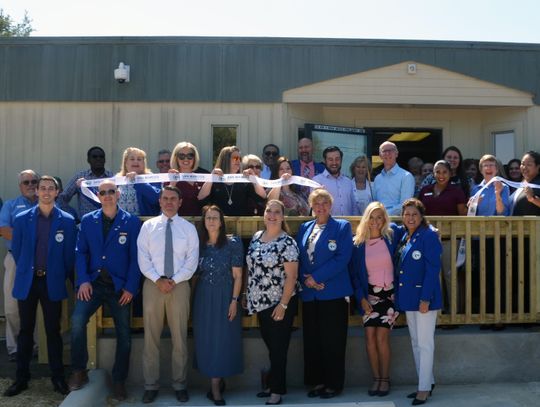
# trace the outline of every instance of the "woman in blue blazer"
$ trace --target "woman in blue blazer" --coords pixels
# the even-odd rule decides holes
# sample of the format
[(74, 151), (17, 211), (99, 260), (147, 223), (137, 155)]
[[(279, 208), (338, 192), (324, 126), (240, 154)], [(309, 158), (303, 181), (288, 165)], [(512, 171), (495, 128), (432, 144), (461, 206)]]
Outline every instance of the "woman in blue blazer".
[(299, 279), (302, 284), (304, 351), (304, 382), (312, 387), (307, 397), (333, 398), (343, 390), (345, 365), (345, 355), (348, 321), (348, 300), (353, 291), (348, 271), (348, 265), (352, 250), (352, 235), (351, 226), (348, 221), (335, 219), (330, 216), (333, 198), (326, 190), (316, 189), (309, 195), (309, 202), (316, 219), (305, 223), (300, 226), (297, 236), (297, 241), (300, 252), (300, 264)]
[(395, 254), (397, 283), (396, 304), (399, 310), (405, 311), (411, 340), (416, 369), (419, 380), (417, 393), (412, 393), (407, 397), (414, 398), (412, 405), (424, 404), (429, 396), (434, 385), (433, 367), (434, 345), (434, 336), (437, 317), (437, 311), (441, 309), (442, 303), (442, 296), (439, 277), (441, 266), (442, 247), (438, 235), (429, 225), (425, 217), (425, 207), (419, 200), (412, 198), (405, 201), (402, 206), (402, 220), (407, 233), (403, 235)]
[(401, 229), (397, 228), (395, 224), (391, 224), (384, 205), (379, 202), (372, 202), (366, 208), (353, 240), (354, 246), (349, 270), (359, 311), (364, 315), (363, 321), (365, 330), (366, 349), (374, 380), (372, 385), (368, 392), (369, 396), (386, 396), (390, 390), (389, 370), (390, 366), (390, 349), (389, 332), (399, 314), (396, 310), (394, 299), (395, 292), (393, 254), (401, 236)]

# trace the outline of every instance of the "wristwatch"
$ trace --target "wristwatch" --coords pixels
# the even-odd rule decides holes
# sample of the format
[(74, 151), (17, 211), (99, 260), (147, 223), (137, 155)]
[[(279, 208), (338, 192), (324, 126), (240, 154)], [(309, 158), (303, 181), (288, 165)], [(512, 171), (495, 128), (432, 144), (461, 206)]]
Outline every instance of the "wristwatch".
[(284, 309), (286, 310), (288, 307), (288, 305), (283, 303), (278, 304)]

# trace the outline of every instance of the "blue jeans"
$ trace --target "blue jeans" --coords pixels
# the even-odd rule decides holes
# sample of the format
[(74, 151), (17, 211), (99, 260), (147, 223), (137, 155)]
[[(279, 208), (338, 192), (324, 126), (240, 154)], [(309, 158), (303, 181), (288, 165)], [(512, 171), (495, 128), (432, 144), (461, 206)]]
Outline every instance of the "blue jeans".
[(113, 284), (105, 284), (95, 280), (92, 284), (93, 291), (91, 299), (88, 301), (77, 300), (75, 306), (72, 316), (71, 347), (71, 353), (72, 367), (73, 371), (80, 370), (85, 370), (88, 362), (87, 339), (86, 329), (88, 321), (101, 305), (107, 304), (109, 308), (114, 321), (117, 340), (116, 345), (115, 360), (112, 372), (112, 377), (114, 382), (122, 382), (126, 380), (128, 374), (131, 345), (130, 318), (130, 304), (121, 306), (118, 301), (123, 291), (115, 292)]

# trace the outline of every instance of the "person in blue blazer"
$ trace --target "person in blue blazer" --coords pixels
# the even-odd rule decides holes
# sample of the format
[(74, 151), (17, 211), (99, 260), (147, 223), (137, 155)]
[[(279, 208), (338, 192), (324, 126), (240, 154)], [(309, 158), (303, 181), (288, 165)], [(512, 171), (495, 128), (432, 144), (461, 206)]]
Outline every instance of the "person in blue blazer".
[(58, 184), (54, 178), (46, 175), (39, 179), (37, 186), (38, 205), (19, 214), (15, 217), (11, 250), (16, 264), (15, 280), (12, 295), (17, 299), (20, 318), (20, 329), (17, 341), (17, 360), (16, 381), (4, 392), (4, 396), (14, 396), (27, 389), (30, 378), (30, 363), (33, 353), (33, 337), (38, 301), (43, 311), (47, 342), (48, 356), (54, 390), (62, 394), (69, 393), (64, 377), (63, 356), (63, 344), (60, 332), (60, 319), (63, 299), (67, 298), (66, 279), (74, 266), (76, 231), (75, 220), (71, 215), (55, 207), (55, 200), (58, 193)]
[(88, 360), (86, 328), (89, 319), (102, 304), (107, 304), (114, 320), (116, 335), (116, 354), (112, 374), (114, 399), (121, 400), (126, 398), (125, 380), (127, 379), (131, 346), (130, 323), (130, 304), (139, 287), (141, 275), (137, 260), (137, 239), (141, 225), (139, 218), (119, 208), (117, 204), (120, 193), (112, 180), (105, 180), (99, 185), (98, 196), (103, 208), (89, 213), (82, 218), (80, 232), (78, 236), (76, 251), (76, 281), (77, 299), (72, 316), (71, 347), (72, 372), (68, 384), (71, 391), (80, 389), (88, 380), (86, 368)]
[(356, 231), (353, 252), (349, 268), (357, 305), (360, 314), (364, 315), (363, 321), (365, 330), (366, 349), (374, 380), (368, 392), (369, 396), (386, 396), (390, 390), (390, 382), (389, 375), (391, 354), (390, 349), (389, 332), (399, 314), (396, 309), (394, 302), (395, 285), (394, 278), (393, 254), (401, 236), (401, 229), (390, 223), (388, 214), (383, 204), (377, 201), (369, 204), (366, 208)]
[(416, 369), (419, 380), (418, 392), (409, 394), (409, 398), (414, 398), (412, 405), (424, 404), (429, 396), (434, 385), (433, 367), (434, 347), (434, 336), (438, 310), (442, 308), (442, 296), (439, 275), (441, 267), (442, 246), (437, 233), (429, 225), (425, 217), (425, 207), (419, 199), (412, 198), (405, 201), (402, 205), (402, 220), (406, 231), (400, 242), (395, 255), (395, 266), (397, 283), (396, 304), (398, 309), (405, 312), (411, 340)]
[(333, 199), (330, 193), (323, 189), (316, 189), (309, 196), (310, 205), (316, 218), (301, 225), (297, 235), (297, 242), (300, 252), (300, 262), (299, 279), (302, 283), (304, 351), (304, 380), (306, 385), (313, 386), (307, 397), (333, 398), (343, 390), (345, 367), (345, 356), (348, 322), (349, 297), (353, 292), (348, 270), (348, 265), (352, 250), (352, 233), (350, 224), (347, 220), (335, 219), (330, 216)]

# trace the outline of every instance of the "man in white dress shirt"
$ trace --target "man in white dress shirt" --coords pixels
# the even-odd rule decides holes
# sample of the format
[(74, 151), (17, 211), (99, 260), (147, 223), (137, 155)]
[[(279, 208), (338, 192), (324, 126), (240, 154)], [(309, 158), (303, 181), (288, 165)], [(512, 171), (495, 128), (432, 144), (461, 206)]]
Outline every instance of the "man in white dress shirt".
[(143, 223), (138, 239), (138, 260), (141, 271), (146, 278), (143, 289), (144, 344), (143, 357), (143, 373), (145, 381), (145, 390), (142, 403), (152, 403), (157, 396), (159, 387), (159, 358), (160, 340), (165, 315), (171, 332), (172, 348), (172, 385), (178, 401), (187, 402), (189, 398), (186, 386), (186, 377), (188, 356), (187, 341), (187, 333), (190, 304), (190, 287), (188, 282), (197, 269), (198, 264), (199, 242), (195, 226), (177, 215), (182, 202), (181, 192), (176, 187), (166, 186), (161, 192), (159, 200), (162, 214)]

